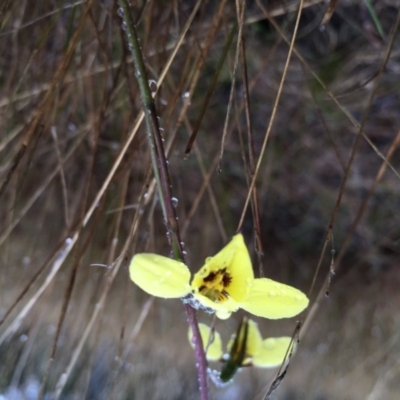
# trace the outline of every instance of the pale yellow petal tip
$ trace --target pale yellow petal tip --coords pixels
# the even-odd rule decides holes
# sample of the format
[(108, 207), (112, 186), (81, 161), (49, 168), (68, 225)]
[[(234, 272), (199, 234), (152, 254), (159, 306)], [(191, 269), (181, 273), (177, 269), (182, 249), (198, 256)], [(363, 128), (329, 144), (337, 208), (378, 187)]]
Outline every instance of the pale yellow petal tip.
[[(211, 339), (210, 341), (211, 328), (203, 323), (199, 323), (199, 328), (207, 360), (212, 361), (217, 361), (221, 359), (223, 355), (222, 346), (222, 341), (220, 335), (217, 331), (212, 332)], [(189, 328), (188, 334), (188, 338), (191, 346), (194, 347), (192, 340), (193, 336), (191, 329)]]
[(243, 244), (246, 246), (244, 240), (243, 235), (241, 233), (237, 233), (239, 234), (234, 235), (232, 239), (231, 240), (232, 243)]
[(253, 365), (257, 367), (264, 368), (271, 368), (279, 366), (283, 363), (287, 354), (289, 354), (289, 349), (291, 342), (291, 337), (279, 337), (275, 338), (268, 338), (263, 341), (259, 352), (253, 358)]
[(184, 263), (160, 255), (148, 253), (137, 254), (133, 257), (129, 268), (131, 280), (143, 290), (152, 295), (157, 297), (168, 298), (178, 298), (187, 295), (190, 291), (190, 271)]
[(299, 290), (298, 291), (297, 300), (299, 304), (299, 308), (300, 306), (302, 309), (301, 311), (305, 310), (308, 306), (309, 305), (309, 301), (308, 297), (304, 293)]

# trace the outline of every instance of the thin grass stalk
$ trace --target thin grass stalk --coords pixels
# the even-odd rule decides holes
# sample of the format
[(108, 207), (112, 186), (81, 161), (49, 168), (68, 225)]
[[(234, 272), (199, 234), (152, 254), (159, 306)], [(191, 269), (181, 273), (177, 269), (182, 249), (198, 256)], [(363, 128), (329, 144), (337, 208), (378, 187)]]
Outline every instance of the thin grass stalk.
[[(179, 230), (175, 210), (172, 203), (172, 195), (169, 172), (158, 122), (156, 109), (148, 82), (147, 75), (137, 34), (131, 12), (130, 6), (127, 0), (119, 0), (118, 3), (120, 7), (118, 11), (122, 19), (122, 26), (126, 33), (129, 49), (132, 55), (135, 68), (135, 75), (139, 85), (140, 97), (145, 116), (148, 143), (159, 197), (165, 222), (167, 227), (167, 236), (173, 251), (174, 258), (177, 260), (184, 260), (181, 243)], [(191, 306), (186, 304), (185, 307), (188, 321), (193, 333), (199, 383), (202, 400), (208, 400), (207, 378), (205, 354), (197, 320), (196, 312)]]
[(204, 116), (209, 104), (209, 102), (214, 91), (221, 71), (237, 29), (237, 24), (235, 23), (232, 27), (216, 67), (214, 75), (206, 93), (204, 101), (198, 117), (194, 125), (193, 130), (190, 137), (187, 145), (185, 151), (184, 157), (187, 158), (190, 153), (200, 127)]
[[(294, 45), (298, 30), (302, 11), (304, 2), (304, 0), (300, 0), (299, 6), (296, 18), (294, 30), (285, 64), (275, 100), (270, 118), (263, 142), (258, 160), (252, 177), (251, 182), (242, 213), (238, 226), (237, 231), (239, 231), (242, 227), (244, 219), (256, 182), (257, 178), (269, 139), (273, 124), (274, 124), (277, 111), (282, 93), (293, 51)], [(257, 0), (257, 3), (262, 10), (263, 7), (259, 0)]]

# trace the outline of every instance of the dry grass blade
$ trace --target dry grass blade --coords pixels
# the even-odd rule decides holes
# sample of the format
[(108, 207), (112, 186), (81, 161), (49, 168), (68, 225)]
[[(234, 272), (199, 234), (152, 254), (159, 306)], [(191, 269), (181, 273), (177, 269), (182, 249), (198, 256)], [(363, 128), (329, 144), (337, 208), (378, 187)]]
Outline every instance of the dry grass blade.
[(293, 333), (290, 344), (287, 350), (283, 361), (281, 366), (280, 366), (275, 378), (271, 384), (262, 400), (270, 400), (273, 394), (279, 387), (282, 383), (287, 373), (295, 350), (299, 342), (299, 336), (301, 327), (301, 323), (299, 321)]
[[(305, 67), (316, 80), (330, 99), (336, 104), (338, 108), (348, 119), (354, 126), (359, 129), (360, 125), (358, 122), (349, 112), (338, 100), (336, 96), (331, 92), (321, 78), (315, 73), (306, 60), (294, 46), (293, 51), (296, 56), (302, 63)], [(389, 167), (396, 175), (400, 180), (400, 173), (386, 160), (384, 156), (379, 150), (377, 146), (362, 132), (362, 136), (380, 158), (386, 161)], [(290, 41), (283, 32), (278, 25), (269, 15), (267, 11), (260, 3), (259, 5), (263, 10), (266, 16), (288, 45), (290, 45)], [(375, 74), (373, 78), (376, 78)]]
[(37, 189), (31, 197), (17, 214), (13, 221), (5, 228), (3, 233), (0, 237), (0, 246), (6, 241), (10, 234), (17, 226), (35, 203), (41, 197), (53, 180), (61, 171), (62, 165), (66, 163), (70, 159), (77, 149), (84, 137), (83, 138), (83, 134), (76, 142), (62, 161), (61, 159), (59, 164), (47, 177), (44, 181)]
[(7, 175), (0, 188), (0, 198), (2, 197), (13, 175), (17, 169), (24, 154), (32, 139), (37, 132), (43, 116), (53, 99), (55, 88), (63, 79), (81, 35), (81, 33), (85, 25), (87, 16), (93, 4), (93, 0), (89, 0), (84, 11), (77, 29), (76, 30), (62, 61), (59, 66), (52, 80), (49, 88), (37, 110), (36, 114), (33, 119), (32, 123), (30, 123), (28, 131), (25, 136), (23, 143), (14, 159)]
[[(350, 239), (354, 234), (357, 227), (366, 209), (367, 205), (375, 191), (377, 186), (382, 179), (387, 169), (387, 163), (383, 162), (380, 167), (368, 191), (360, 205), (353, 221), (346, 236), (345, 240), (342, 245), (340, 251), (336, 260), (336, 265), (340, 265), (346, 251), (350, 243)], [(393, 155), (400, 145), (400, 131), (399, 131), (393, 141), (386, 155), (386, 159), (390, 161)]]
[(237, 19), (238, 33), (238, 37), (236, 46), (235, 57), (233, 66), (231, 88), (229, 98), (224, 125), (221, 142), (220, 151), (220, 156), (218, 169), (221, 173), (221, 167), (224, 149), (228, 131), (229, 116), (230, 116), (235, 90), (237, 68), (239, 64), (239, 56), (243, 41), (243, 31), (245, 7), (245, 3), (238, 0), (236, 3)]
[(210, 101), (212, 95), (215, 89), (218, 79), (220, 73), (233, 40), (237, 28), (236, 23), (231, 29), (230, 33), (228, 37), (225, 45), (220, 57), (216, 70), (212, 79), (209, 85), (206, 95), (205, 95), (203, 104), (198, 117), (194, 125), (192, 132), (185, 150), (184, 157), (187, 158), (191, 151), (193, 144), (196, 139), (197, 134), (199, 130)]
[[(243, 148), (242, 154), (246, 171), (247, 183), (248, 185), (250, 183), (255, 169), (255, 162), (254, 145), (253, 132), (250, 113), (250, 94), (248, 78), (245, 41), (243, 40), (241, 44), (241, 53), (240, 51), (241, 59), (242, 74), (243, 86), (243, 100), (246, 120), (246, 124), (248, 148), (248, 168), (246, 168), (247, 165), (245, 153)], [(260, 210), (257, 188), (254, 187), (252, 200), (251, 201), (251, 207), (253, 215), (253, 219), (255, 226), (255, 248), (257, 253), (259, 264), (259, 273), (261, 278), (263, 276), (262, 259), (264, 253), (262, 244)]]
[[(299, 4), (299, 9), (296, 17), (296, 21), (290, 46), (285, 65), (283, 71), (278, 90), (273, 107), (271, 116), (269, 122), (256, 166), (254, 172), (246, 199), (243, 209), (241, 217), (239, 221), (237, 231), (241, 229), (247, 209), (258, 175), (263, 158), (274, 121), (285, 81), (286, 76), (291, 59), (291, 56), (293, 51), (300, 20), (301, 13), (303, 8), (303, 2), (305, 1), (301, 0)], [(263, 8), (262, 4), (258, 0), (257, 3), (262, 10)]]
[[(62, 249), (58, 252), (52, 265), (49, 273), (46, 277), (44, 281), (27, 303), (14, 319), (10, 325), (0, 337), (0, 345), (13, 333), (20, 327), (24, 319), (52, 281), (72, 248), (74, 243), (73, 239), (67, 239)], [(28, 289), (31, 285), (34, 282), (30, 282)], [(39, 269), (39, 274), (41, 271)], [(25, 291), (21, 294), (23, 295)]]
[[(325, 278), (324, 283), (319, 291), (317, 296), (305, 320), (303, 330), (307, 331), (322, 302), (323, 298), (328, 295), (332, 277), (333, 267), (335, 268), (334, 273), (336, 274), (340, 268), (342, 259), (350, 243), (351, 238), (354, 234), (357, 227), (364, 213), (368, 203), (387, 169), (387, 162), (383, 162), (376, 175), (374, 180), (367, 193), (360, 205), (353, 221), (346, 236), (338, 256), (335, 260), (334, 266), (332, 265), (333, 259), (332, 260), (330, 270)], [(394, 153), (398, 148), (400, 144), (400, 131), (399, 131), (392, 143), (386, 156), (387, 160), (391, 159)], [(316, 272), (318, 271), (322, 263), (322, 257), (321, 255)], [(313, 282), (315, 282), (317, 274), (315, 272)], [(330, 239), (324, 242), (328, 243)], [(326, 247), (325, 245), (323, 251), (325, 251)]]
[(322, 19), (321, 24), (322, 26), (327, 24), (330, 20), (335, 11), (336, 8), (339, 0), (330, 0), (324, 15)]

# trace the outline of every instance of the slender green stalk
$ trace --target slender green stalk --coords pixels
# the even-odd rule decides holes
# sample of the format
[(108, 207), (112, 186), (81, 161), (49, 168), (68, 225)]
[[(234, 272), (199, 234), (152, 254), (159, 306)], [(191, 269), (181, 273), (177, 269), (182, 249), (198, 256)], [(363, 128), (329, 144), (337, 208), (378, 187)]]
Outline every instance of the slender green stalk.
[(385, 40), (385, 34), (381, 23), (378, 17), (370, 0), (364, 0), (372, 19), (373, 19), (375, 26), (382, 39)]
[[(157, 188), (167, 229), (167, 236), (173, 251), (174, 258), (178, 260), (184, 260), (182, 249), (178, 224), (174, 207), (172, 201), (173, 198), (168, 167), (165, 155), (162, 137), (160, 131), (155, 104), (151, 92), (139, 42), (132, 16), (130, 6), (127, 0), (118, 0), (119, 8), (118, 13), (122, 19), (122, 29), (126, 32), (127, 42), (132, 55), (135, 68), (135, 75), (139, 84), (140, 96), (145, 117), (148, 141)], [(202, 400), (208, 400), (207, 377), (205, 354), (197, 320), (196, 312), (190, 305), (186, 304), (185, 306), (188, 321), (193, 333), (193, 338), (197, 363), (198, 376)]]

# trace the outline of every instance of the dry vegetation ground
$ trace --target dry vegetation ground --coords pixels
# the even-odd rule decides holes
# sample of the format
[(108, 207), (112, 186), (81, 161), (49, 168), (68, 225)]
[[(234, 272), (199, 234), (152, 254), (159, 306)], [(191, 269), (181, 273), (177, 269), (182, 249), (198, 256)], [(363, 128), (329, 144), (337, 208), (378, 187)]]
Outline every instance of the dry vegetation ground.
[[(400, 154), (398, 149), (400, 120), (400, 42), (396, 27), (400, 1), (339, 1), (328, 24), (319, 27), (328, 5), (321, 1), (305, 1), (297, 37), (265, 152), (261, 152), (284, 70), (297, 13), (298, 1), (246, 1), (243, 29), (245, 51), (239, 46), (237, 29), (220, 71), (217, 67), (238, 15), (236, 7), (243, 1), (140, 1), (132, 4), (134, 15), (165, 139), (174, 196), (178, 199), (176, 210), (190, 268), (194, 271), (236, 232), (249, 189), (254, 163), (261, 159), (255, 187), (241, 228), (251, 252), (257, 274), (261, 267), (266, 276), (296, 286), (310, 295), (311, 307), (302, 317), (305, 322), (300, 347), (274, 399), (315, 400), (398, 399), (400, 376), (400, 272)], [(188, 324), (180, 301), (151, 299), (130, 282), (123, 247), (127, 245), (131, 254), (142, 250), (169, 255), (164, 221), (154, 185), (144, 123), (134, 128), (141, 109), (138, 86), (115, 1), (2, 1), (0, 9), (0, 399), (25, 399), (199, 399), (194, 356), (186, 338)], [(261, 399), (277, 371), (244, 369), (230, 386), (221, 389), (209, 384), (212, 399)], [(259, 321), (264, 336), (291, 334), (296, 321)], [(161, 84), (156, 84), (196, 4), (199, 8)], [(226, 340), (241, 317), (239, 313), (218, 327)], [(188, 139), (197, 125), (199, 132), (188, 160), (183, 159)], [(324, 296), (332, 260), (336, 273), (331, 282), (329, 297)], [(260, 236), (264, 257), (255, 252), (256, 235)], [(226, 140), (222, 140), (228, 105), (232, 105), (226, 127)], [(211, 316), (199, 312), (200, 321), (210, 322)], [(253, 211), (256, 197), (260, 212)], [(237, 47), (242, 50), (235, 64)], [(126, 243), (133, 228), (133, 240)]]

